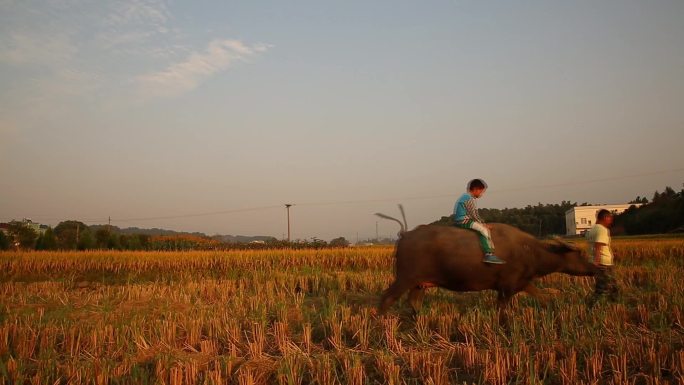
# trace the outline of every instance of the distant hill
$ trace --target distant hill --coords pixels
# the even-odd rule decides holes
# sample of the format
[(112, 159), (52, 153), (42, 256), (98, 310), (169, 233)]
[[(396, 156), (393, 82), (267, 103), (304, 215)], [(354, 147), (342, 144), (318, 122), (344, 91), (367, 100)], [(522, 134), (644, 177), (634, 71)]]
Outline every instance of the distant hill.
[(121, 228), (114, 226), (109, 227), (108, 225), (92, 225), (88, 227), (94, 232), (100, 229), (105, 229), (110, 228), (114, 232), (121, 234), (130, 235), (140, 234), (153, 235), (191, 235), (195, 236), (206, 237), (206, 234), (198, 232), (181, 232), (170, 230), (155, 228), (148, 229), (135, 227)]
[[(248, 243), (254, 241), (262, 241), (266, 242), (276, 240), (276, 238), (269, 236), (257, 236), (225, 235), (215, 235), (210, 237), (204, 233), (198, 232), (182, 232), (157, 228), (140, 228), (136, 227), (120, 228), (116, 226), (111, 226), (111, 231), (116, 233), (128, 235), (144, 234), (153, 236), (158, 235), (170, 236), (177, 235), (188, 235), (211, 238), (226, 243)], [(109, 225), (92, 225), (88, 227), (94, 232), (100, 229), (107, 229)]]
[(210, 238), (218, 240), (227, 243), (249, 243), (255, 241), (262, 241), (264, 242), (274, 241), (278, 240), (274, 237), (268, 236), (248, 236), (234, 235), (236, 236), (230, 235), (215, 235)]

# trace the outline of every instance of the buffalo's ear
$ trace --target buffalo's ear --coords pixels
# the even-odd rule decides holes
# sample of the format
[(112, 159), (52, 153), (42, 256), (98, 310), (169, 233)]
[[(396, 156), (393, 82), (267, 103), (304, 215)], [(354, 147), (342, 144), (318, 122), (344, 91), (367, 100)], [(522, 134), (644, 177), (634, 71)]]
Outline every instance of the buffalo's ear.
[(564, 254), (573, 251), (580, 251), (575, 246), (567, 243), (557, 238), (554, 238), (553, 242), (547, 243), (547, 251), (557, 254)]
[(566, 251), (580, 251), (580, 249), (576, 246), (573, 244), (566, 242), (561, 238), (557, 236), (553, 237), (553, 238), (555, 242), (564, 247), (568, 250)]

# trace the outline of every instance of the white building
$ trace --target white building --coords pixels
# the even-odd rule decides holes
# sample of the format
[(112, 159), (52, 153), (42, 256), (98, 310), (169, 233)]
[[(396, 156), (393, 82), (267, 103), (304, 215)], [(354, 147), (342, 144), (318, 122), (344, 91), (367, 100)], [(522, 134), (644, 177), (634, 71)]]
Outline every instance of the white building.
[(639, 206), (642, 204), (616, 204), (614, 205), (579, 206), (576, 206), (566, 211), (565, 215), (566, 221), (566, 235), (579, 235), (584, 233), (592, 227), (595, 223), (598, 210), (605, 209), (611, 212), (615, 215), (622, 213), (631, 206)]
[(49, 227), (49, 226), (33, 222), (31, 219), (23, 218), (22, 222), (25, 226), (30, 228), (35, 231), (37, 235), (43, 235)]

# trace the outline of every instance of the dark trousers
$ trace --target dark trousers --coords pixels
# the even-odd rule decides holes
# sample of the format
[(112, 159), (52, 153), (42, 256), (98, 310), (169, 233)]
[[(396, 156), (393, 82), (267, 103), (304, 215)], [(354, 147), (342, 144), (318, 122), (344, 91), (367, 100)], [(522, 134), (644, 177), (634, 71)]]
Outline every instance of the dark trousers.
[(599, 269), (595, 276), (595, 289), (590, 302), (592, 304), (597, 301), (600, 297), (607, 294), (609, 299), (612, 301), (616, 301), (619, 292), (617, 284), (613, 274), (613, 266), (598, 265)]

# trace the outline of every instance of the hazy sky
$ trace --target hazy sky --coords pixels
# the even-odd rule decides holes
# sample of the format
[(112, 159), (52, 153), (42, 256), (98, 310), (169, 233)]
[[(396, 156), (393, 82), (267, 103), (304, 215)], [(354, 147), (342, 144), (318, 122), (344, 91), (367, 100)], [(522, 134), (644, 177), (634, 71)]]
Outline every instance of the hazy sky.
[[(283, 236), (287, 232), (284, 203), (291, 203), (293, 238), (375, 237), (376, 211), (399, 215), (395, 204), (404, 202), (411, 227), (450, 214), (455, 200), (470, 178), (483, 177), (490, 186), (479, 207), (514, 207), (563, 201), (621, 203), (669, 185), (679, 189), (684, 179), (684, 1), (668, 1), (337, 1), (258, 2), (129, 0), (111, 2), (79, 0), (27, 1), (0, 0), (0, 221), (27, 217), (52, 225), (68, 218), (103, 224), (110, 215), (114, 225), (148, 227), (227, 234)], [(379, 221), (380, 236), (396, 234), (397, 224)]]

